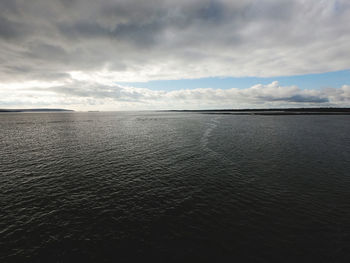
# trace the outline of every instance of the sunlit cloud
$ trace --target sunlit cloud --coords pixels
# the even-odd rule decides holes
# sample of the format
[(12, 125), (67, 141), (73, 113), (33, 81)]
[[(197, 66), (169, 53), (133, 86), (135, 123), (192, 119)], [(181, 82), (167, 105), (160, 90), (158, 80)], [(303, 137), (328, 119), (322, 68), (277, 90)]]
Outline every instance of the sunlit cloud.
[[(12, 90), (11, 96), (3, 96), (0, 102), (9, 106), (13, 103), (20, 102), (20, 105), (51, 105), (69, 107), (80, 109), (119, 110), (134, 110), (141, 109), (145, 110), (164, 109), (179, 109), (232, 108), (293, 107), (319, 106), (346, 106), (350, 101), (350, 86), (346, 85), (338, 88), (316, 89), (302, 90), (296, 86), (282, 86), (276, 81), (266, 85), (258, 84), (246, 89), (233, 88), (229, 89), (218, 89), (208, 88), (186, 89), (175, 90), (171, 91), (159, 90), (158, 91), (145, 88), (139, 88), (117, 85), (105, 82), (103, 83), (79, 80), (70, 80), (57, 85), (25, 87), (18, 87)], [(5, 94), (8, 91), (0, 91)]]

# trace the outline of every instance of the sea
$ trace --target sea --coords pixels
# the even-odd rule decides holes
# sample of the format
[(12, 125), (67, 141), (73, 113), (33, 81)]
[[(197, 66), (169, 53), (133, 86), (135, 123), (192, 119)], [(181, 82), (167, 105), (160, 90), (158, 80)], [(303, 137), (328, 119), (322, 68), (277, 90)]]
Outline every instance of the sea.
[(0, 113), (0, 262), (350, 262), (350, 116), (307, 115), (283, 116), (208, 114), (197, 112), (62, 112), (58, 113)]

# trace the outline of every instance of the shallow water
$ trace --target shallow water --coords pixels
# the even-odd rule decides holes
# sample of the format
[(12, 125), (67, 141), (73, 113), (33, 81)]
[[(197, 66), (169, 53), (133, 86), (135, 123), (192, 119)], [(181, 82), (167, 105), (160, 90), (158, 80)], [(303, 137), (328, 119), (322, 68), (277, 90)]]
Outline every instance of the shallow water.
[(250, 262), (350, 262), (350, 116), (247, 116), (154, 112), (102, 113), (9, 113), (0, 115), (0, 262), (64, 262), (85, 261), (96, 262), (146, 260), (175, 262), (191, 260), (212, 261), (236, 260)]

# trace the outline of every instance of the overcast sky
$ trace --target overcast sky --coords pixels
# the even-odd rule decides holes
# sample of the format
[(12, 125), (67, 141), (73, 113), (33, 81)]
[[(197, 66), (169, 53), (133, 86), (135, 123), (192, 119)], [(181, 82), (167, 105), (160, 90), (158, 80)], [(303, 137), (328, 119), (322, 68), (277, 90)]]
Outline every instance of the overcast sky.
[[(292, 0), (288, 1), (274, 0), (167, 0), (163, 1), (153, 0), (0, 0), (0, 108), (37, 107), (59, 107), (83, 110), (195, 109), (214, 108), (349, 106), (350, 100), (350, 0)], [(304, 75), (308, 85), (303, 85), (299, 75)]]

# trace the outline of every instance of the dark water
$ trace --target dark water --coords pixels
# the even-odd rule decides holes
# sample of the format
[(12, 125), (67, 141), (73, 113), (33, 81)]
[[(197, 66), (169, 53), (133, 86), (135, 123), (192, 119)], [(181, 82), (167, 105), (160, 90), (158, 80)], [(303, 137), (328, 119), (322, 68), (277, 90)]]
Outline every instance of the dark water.
[(181, 262), (185, 261), (238, 262), (350, 262), (350, 116), (253, 116), (209, 115), (190, 113), (13, 113), (0, 115), (0, 262), (93, 262), (126, 261)]

